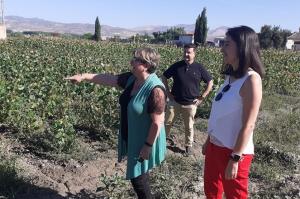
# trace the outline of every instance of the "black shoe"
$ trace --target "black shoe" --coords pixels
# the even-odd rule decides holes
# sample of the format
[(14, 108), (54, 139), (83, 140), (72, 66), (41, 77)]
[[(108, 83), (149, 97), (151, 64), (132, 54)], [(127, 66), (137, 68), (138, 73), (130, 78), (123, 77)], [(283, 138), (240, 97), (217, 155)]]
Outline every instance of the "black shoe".
[(174, 142), (173, 138), (169, 137), (166, 138), (168, 144), (171, 146), (175, 146), (175, 140)]
[(186, 146), (185, 149), (185, 156), (189, 156), (193, 155), (192, 148), (192, 146)]

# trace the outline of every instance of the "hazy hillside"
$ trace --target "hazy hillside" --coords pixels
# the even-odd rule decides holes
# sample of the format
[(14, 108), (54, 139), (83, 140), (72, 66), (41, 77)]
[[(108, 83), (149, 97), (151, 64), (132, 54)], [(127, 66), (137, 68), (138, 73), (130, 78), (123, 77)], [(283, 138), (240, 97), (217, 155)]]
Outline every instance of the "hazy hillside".
[[(94, 24), (76, 23), (64, 23), (49, 21), (37, 18), (26, 18), (15, 16), (6, 16), (5, 19), (7, 28), (16, 32), (29, 31), (38, 31), (51, 32), (66, 33), (77, 34), (94, 33)], [(144, 34), (146, 33), (151, 34), (158, 31), (165, 31), (173, 26), (147, 26), (137, 27), (130, 29), (110, 26), (101, 24), (101, 31), (103, 37), (108, 37), (119, 36), (123, 38), (129, 37), (136, 34)], [(222, 36), (225, 34), (227, 27), (220, 27), (215, 29), (209, 30), (208, 35), (208, 40), (212, 40), (215, 36)], [(184, 27), (185, 31), (189, 33), (194, 33), (194, 24), (179, 24), (175, 27)]]
[[(54, 22), (41, 19), (37, 18), (26, 18), (14, 16), (8, 16), (5, 18), (6, 22), (7, 28), (16, 32), (29, 31), (37, 31), (52, 32), (65, 33), (78, 34), (93, 33), (94, 31), (94, 24), (72, 23), (66, 23)], [(119, 35), (122, 37), (128, 37), (138, 33), (138, 32), (123, 28), (109, 26), (105, 25), (101, 25), (102, 29), (102, 33), (103, 37), (112, 37), (115, 35)]]

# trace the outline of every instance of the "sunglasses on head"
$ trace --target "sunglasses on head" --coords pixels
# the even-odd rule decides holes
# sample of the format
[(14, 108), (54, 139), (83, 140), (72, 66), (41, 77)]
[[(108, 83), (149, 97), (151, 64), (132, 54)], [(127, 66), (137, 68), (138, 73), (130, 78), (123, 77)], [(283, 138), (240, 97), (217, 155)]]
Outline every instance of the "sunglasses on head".
[(215, 98), (215, 101), (218, 101), (222, 99), (224, 93), (228, 91), (231, 87), (230, 83), (229, 85), (228, 83), (222, 90), (220, 93), (219, 92)]

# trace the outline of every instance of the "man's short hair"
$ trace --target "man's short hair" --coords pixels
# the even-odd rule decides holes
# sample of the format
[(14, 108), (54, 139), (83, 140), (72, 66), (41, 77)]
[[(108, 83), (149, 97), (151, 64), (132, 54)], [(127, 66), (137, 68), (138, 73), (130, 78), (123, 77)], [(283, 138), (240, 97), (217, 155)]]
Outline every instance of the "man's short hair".
[(188, 48), (192, 48), (196, 49), (198, 47), (194, 44), (190, 43), (191, 44), (186, 44), (184, 45), (184, 49)]

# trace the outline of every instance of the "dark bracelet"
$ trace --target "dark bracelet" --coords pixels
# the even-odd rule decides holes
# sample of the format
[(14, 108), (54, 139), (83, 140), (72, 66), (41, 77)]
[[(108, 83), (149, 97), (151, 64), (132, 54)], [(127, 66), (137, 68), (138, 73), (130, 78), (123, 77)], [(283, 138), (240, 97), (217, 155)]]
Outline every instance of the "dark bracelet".
[(202, 96), (204, 95), (200, 95), (198, 98), (198, 100), (204, 100), (206, 98)]
[(146, 146), (150, 147), (154, 146), (146, 141), (145, 144)]

